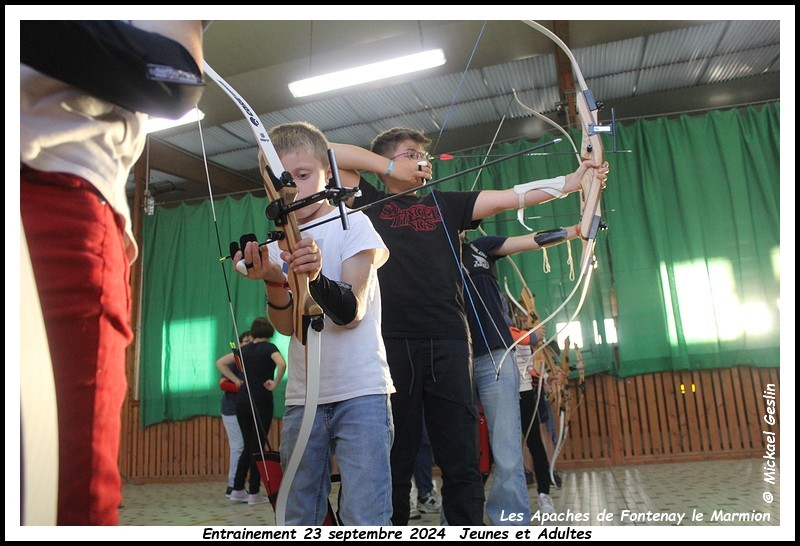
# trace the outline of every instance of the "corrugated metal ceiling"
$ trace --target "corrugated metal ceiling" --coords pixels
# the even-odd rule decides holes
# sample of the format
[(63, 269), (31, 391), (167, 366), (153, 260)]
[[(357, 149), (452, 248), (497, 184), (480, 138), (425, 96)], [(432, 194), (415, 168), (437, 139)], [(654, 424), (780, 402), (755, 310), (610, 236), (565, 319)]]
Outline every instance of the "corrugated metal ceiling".
[[(296, 120), (307, 120), (321, 128), (331, 141), (366, 146), (377, 133), (393, 126), (414, 127), (434, 137), (445, 127), (445, 131), (497, 125), (504, 116), (511, 120), (531, 117), (530, 113), (512, 100), (514, 90), (522, 102), (543, 113), (553, 116), (560, 97), (554, 52), (444, 75), (416, 79), (395, 85), (344, 94), (270, 112), (258, 112), (265, 127)], [(671, 90), (696, 88), (698, 93), (705, 93), (708, 85), (737, 80), (744, 86), (750, 85), (749, 77), (779, 72), (780, 48), (780, 21), (716, 21), (668, 31), (572, 49), (596, 98), (608, 104), (638, 98), (656, 97)], [(259, 181), (257, 170), (257, 150), (248, 124), (242, 119), (204, 127), (203, 141), (209, 161)], [(195, 126), (163, 136), (153, 136), (195, 156), (202, 156), (201, 139)], [(153, 171), (149, 183), (158, 199), (170, 200), (165, 194), (188, 183), (180, 177)], [(484, 136), (474, 145), (487, 145), (492, 135), (484, 130)], [(657, 113), (671, 113), (665, 103)], [(735, 105), (716, 103), (716, 108)], [(626, 116), (625, 112), (617, 108), (618, 115)]]

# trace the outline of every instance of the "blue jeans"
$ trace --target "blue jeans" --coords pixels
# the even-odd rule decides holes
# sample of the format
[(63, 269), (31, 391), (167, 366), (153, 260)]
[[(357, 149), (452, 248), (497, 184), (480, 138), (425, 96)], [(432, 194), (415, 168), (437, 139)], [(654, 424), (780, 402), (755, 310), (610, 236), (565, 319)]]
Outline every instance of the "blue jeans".
[[(332, 457), (335, 456), (341, 476), (341, 492), (338, 515), (343, 525), (365, 525), (370, 526), (391, 525), (392, 503), (390, 452), (394, 436), (394, 429), (388, 395), (367, 395), (335, 403), (320, 405), (317, 409), (310, 440), (303, 454), (297, 474), (292, 484), (284, 483), (280, 487), (291, 486), (287, 498), (286, 525), (321, 525), (326, 514), (331, 486)], [(282, 466), (284, 470), (295, 445), (305, 406), (289, 406), (284, 415), (280, 450)]]
[[(479, 400), (482, 405), (487, 420), (494, 463), (494, 471), (492, 485), (485, 506), (486, 514), (492, 526), (503, 525), (528, 525), (530, 520), (530, 502), (524, 472), (522, 449), (522, 438), (519, 399), (520, 378), (513, 351), (501, 365), (499, 379), (495, 369), (500, 365), (505, 349), (495, 349), (491, 354), (494, 359), (494, 364), (488, 353), (474, 358), (474, 378)], [(500, 521), (502, 510), (505, 514), (516, 513), (522, 514), (522, 521)]]
[(417, 490), (418, 499), (424, 500), (432, 493), (433, 487), (432, 468), (434, 463), (433, 458), (432, 449), (425, 425), (423, 420), (420, 447), (416, 459), (414, 474)]
[(228, 486), (233, 487), (237, 467), (239, 459), (244, 448), (244, 441), (240, 427), (236, 415), (222, 415), (222, 419), (228, 438), (230, 453), (230, 467), (228, 477)]

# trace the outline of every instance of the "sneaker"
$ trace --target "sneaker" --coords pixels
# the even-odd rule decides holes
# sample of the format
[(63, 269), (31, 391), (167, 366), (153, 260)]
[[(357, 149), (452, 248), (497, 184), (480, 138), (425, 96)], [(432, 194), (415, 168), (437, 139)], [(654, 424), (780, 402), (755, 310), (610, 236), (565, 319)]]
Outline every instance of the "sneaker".
[(539, 493), (538, 498), (539, 510), (543, 513), (551, 514), (555, 513), (555, 510), (553, 502), (551, 498), (548, 494), (543, 493)]
[(229, 486), (228, 488), (227, 486), (226, 492), (225, 494), (226, 498), (230, 498), (231, 494), (233, 490), (233, 488)]
[(248, 494), (247, 501), (248, 505), (255, 505), (263, 503), (268, 501), (268, 497), (264, 497), (259, 493), (254, 494)]
[(421, 515), (417, 507), (417, 491), (413, 477), (411, 483), (412, 486), (409, 499), (410, 505), (409, 520), (414, 520), (421, 519)]
[(440, 512), (441, 506), (441, 499), (435, 495), (435, 491), (432, 491), (427, 497), (423, 499), (419, 499), (418, 508), (419, 512), (430, 513), (436, 513)]
[(409, 500), (410, 504), (409, 520), (414, 520), (421, 519), (421, 515), (417, 507), (417, 497), (418, 491), (415, 484), (415, 480), (412, 476), (411, 483), (411, 488)]
[(229, 499), (235, 502), (248, 502), (248, 493), (243, 489), (241, 490), (232, 490)]

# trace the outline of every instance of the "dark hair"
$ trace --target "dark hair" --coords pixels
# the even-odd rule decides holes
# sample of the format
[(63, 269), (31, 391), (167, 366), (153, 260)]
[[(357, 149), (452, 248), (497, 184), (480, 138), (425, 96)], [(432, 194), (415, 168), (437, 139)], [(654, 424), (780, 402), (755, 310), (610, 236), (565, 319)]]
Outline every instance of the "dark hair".
[(371, 144), (370, 148), (372, 152), (385, 157), (389, 157), (398, 143), (408, 140), (410, 140), (426, 148), (432, 141), (419, 131), (407, 128), (400, 127), (396, 127), (381, 133), (374, 138)]
[(274, 328), (267, 317), (258, 317), (253, 322), (250, 329), (251, 335), (255, 338), (271, 338), (274, 334)]
[(239, 339), (240, 344), (241, 344), (245, 337), (251, 337), (252, 339), (252, 335), (250, 331), (248, 329), (247, 331), (241, 332), (238, 339)]

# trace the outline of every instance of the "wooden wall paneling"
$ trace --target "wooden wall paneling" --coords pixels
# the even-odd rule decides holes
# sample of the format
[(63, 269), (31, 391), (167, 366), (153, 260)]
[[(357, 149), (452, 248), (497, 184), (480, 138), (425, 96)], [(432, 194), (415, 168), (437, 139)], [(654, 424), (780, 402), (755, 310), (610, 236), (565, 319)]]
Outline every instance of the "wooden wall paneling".
[[(779, 394), (779, 370), (743, 367), (692, 372), (665, 372), (623, 379), (601, 374), (587, 378), (582, 400), (577, 385), (571, 384), (573, 407), (565, 446), (556, 466), (563, 469), (624, 464), (755, 456), (763, 455), (765, 402), (761, 395), (767, 384), (774, 383)], [(128, 399), (122, 415), (124, 453), (120, 453), (120, 471), (126, 479), (135, 483), (183, 480), (225, 480), (229, 466), (227, 436), (219, 416), (202, 416), (178, 422), (164, 422), (141, 429), (139, 403)], [(273, 419), (268, 436), (270, 448), (278, 449), (282, 420)], [(777, 433), (780, 429), (776, 426), (770, 428)], [(691, 384), (697, 385), (693, 394)]]
[(588, 430), (591, 441), (592, 457), (612, 460), (612, 449), (608, 440), (613, 433), (609, 425), (609, 411), (612, 407), (606, 398), (605, 391), (606, 376), (599, 375), (587, 379), (587, 383), (585, 391), (583, 404), (588, 418)]
[(742, 387), (741, 380), (738, 367), (732, 367), (730, 371), (732, 387), (731, 398), (734, 405), (737, 416), (740, 441), (740, 445), (739, 449), (746, 450), (750, 448), (750, 440), (748, 432), (748, 427), (747, 412), (744, 404)]
[(700, 450), (704, 453), (711, 453), (710, 427), (708, 416), (708, 412), (706, 408), (705, 395), (706, 384), (705, 379), (705, 370), (693, 370), (689, 372), (690, 374), (690, 379), (695, 389), (692, 397), (697, 411), (697, 420), (700, 430)]
[(604, 435), (604, 431), (600, 430), (598, 422), (598, 414), (600, 410), (598, 406), (596, 397), (591, 396), (600, 378), (599, 376), (586, 378), (583, 388), (577, 383), (576, 388), (576, 411), (579, 427), (578, 431), (581, 450), (579, 458), (594, 460), (599, 459), (604, 456), (600, 447), (600, 437)]
[(720, 450), (727, 451), (732, 449), (732, 439), (729, 429), (730, 425), (726, 407), (724, 391), (724, 383), (723, 370), (719, 369), (711, 370), (714, 398), (717, 419), (719, 427)]
[(630, 427), (628, 417), (627, 400), (624, 394), (626, 379), (617, 379), (609, 376), (609, 381), (611, 385), (612, 394), (607, 399), (618, 401), (617, 412), (615, 419), (620, 424), (619, 445), (619, 452), (622, 461), (629, 455), (630, 443), (628, 439), (630, 436)]
[(224, 429), (220, 418), (205, 417), (206, 426), (206, 430), (209, 430), (209, 447), (207, 450), (206, 462), (203, 466), (203, 472), (216, 475), (223, 474), (222, 470), (224, 465), (224, 453), (223, 446), (227, 446), (227, 441), (224, 434)]
[(667, 457), (673, 453), (669, 432), (670, 430), (667, 408), (668, 407), (665, 392), (665, 379), (664, 374), (658, 374), (653, 376), (655, 403), (657, 411), (658, 431), (658, 440), (660, 447), (660, 456)]
[(696, 400), (696, 385), (693, 384), (693, 377), (691, 371), (683, 371), (680, 373), (681, 383), (683, 388), (681, 392), (683, 397), (686, 409), (686, 421), (688, 426), (690, 447), (688, 452), (695, 453), (702, 453), (702, 437), (701, 428)]
[[(669, 434), (670, 453), (677, 454), (682, 452), (681, 427), (681, 419), (679, 409), (679, 401), (675, 386), (675, 372), (665, 372), (659, 374), (662, 382), (667, 414), (667, 423)], [(677, 393), (681, 392), (678, 388)]]
[(616, 395), (617, 390), (616, 386), (619, 381), (610, 375), (603, 375), (603, 397), (605, 412), (605, 417), (606, 429), (610, 438), (610, 452), (611, 464), (617, 465), (623, 463), (624, 459), (623, 436), (622, 432), (620, 400)]
[(764, 424), (762, 419), (765, 409), (763, 402), (762, 393), (759, 389), (760, 383), (756, 369), (748, 367), (739, 367), (739, 373), (742, 383), (742, 389), (748, 426), (749, 448), (764, 448), (762, 429)]
[(645, 454), (644, 432), (643, 428), (644, 420), (642, 413), (642, 408), (639, 404), (641, 397), (639, 393), (639, 389), (641, 382), (641, 376), (633, 376), (626, 384), (626, 393), (628, 398), (629, 416), (631, 423), (632, 456), (641, 456)]
[(780, 427), (781, 405), (781, 397), (779, 368), (768, 368), (762, 372), (764, 375), (766, 383), (770, 383), (774, 386), (776, 401), (775, 399), (776, 405), (776, 422), (775, 426), (771, 427), (771, 431), (776, 432), (776, 447), (780, 454)]
[(647, 376), (637, 376), (635, 381), (636, 385), (636, 396), (640, 421), (642, 441), (642, 454), (650, 457), (653, 453), (653, 442), (651, 436), (651, 431), (649, 417), (649, 403), (651, 403), (648, 399), (646, 389), (646, 380)]
[(711, 453), (719, 451), (721, 448), (720, 444), (719, 425), (717, 418), (716, 405), (714, 398), (714, 378), (711, 370), (704, 370), (696, 375), (698, 383), (698, 391), (699, 397), (702, 401), (703, 413), (705, 420), (706, 432), (705, 436), (706, 442), (706, 450)]
[[(776, 442), (778, 439), (780, 428), (780, 398), (778, 386), (779, 385), (770, 378), (772, 370), (768, 369), (759, 369), (757, 370), (759, 378), (758, 389), (759, 397), (761, 397), (763, 392), (767, 389), (768, 385), (772, 385), (773, 394), (771, 395), (775, 397), (775, 414), (773, 414), (775, 419), (775, 425), (770, 425), (762, 420), (763, 425), (765, 429), (771, 432), (776, 432)], [(766, 400), (762, 399), (761, 403), (766, 414)]]
[(672, 426), (676, 426), (679, 438), (679, 444), (677, 449), (678, 453), (687, 453), (691, 451), (691, 447), (689, 435), (688, 425), (686, 417), (686, 407), (685, 398), (681, 390), (682, 379), (680, 372), (671, 372), (670, 376), (677, 412), (677, 422)]
[(620, 399), (623, 403), (622, 407), (624, 410), (620, 418), (624, 428), (625, 433), (623, 437), (625, 449), (624, 454), (625, 458), (635, 456), (637, 453), (634, 447), (635, 437), (639, 435), (635, 425), (637, 421), (635, 413), (636, 409), (635, 401), (629, 395), (633, 382), (633, 378), (627, 378), (619, 383), (620, 391)]
[(591, 460), (611, 460), (611, 449), (608, 441), (609, 437), (608, 422), (608, 407), (605, 403), (604, 389), (605, 381), (605, 376), (598, 375), (586, 378), (586, 386), (582, 395), (583, 399), (581, 405), (586, 424), (586, 444), (589, 448)]
[(198, 469), (196, 443), (196, 433), (198, 428), (198, 418), (186, 421), (181, 421), (181, 432), (179, 445), (183, 453), (188, 453), (192, 455), (191, 457), (181, 457), (176, 459), (177, 465), (173, 465), (176, 471), (176, 475), (200, 475), (200, 467)]

